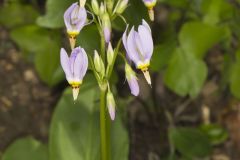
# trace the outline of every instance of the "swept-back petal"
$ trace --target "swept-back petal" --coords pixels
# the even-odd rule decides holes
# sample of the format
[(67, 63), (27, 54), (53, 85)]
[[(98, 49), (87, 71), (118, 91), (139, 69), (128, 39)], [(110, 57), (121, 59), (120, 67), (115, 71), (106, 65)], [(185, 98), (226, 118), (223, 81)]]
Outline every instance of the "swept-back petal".
[(151, 34), (151, 29), (147, 22), (143, 19), (142, 20), (142, 25), (148, 29)]
[(80, 7), (78, 11), (78, 17), (77, 15), (78, 19), (78, 23), (76, 25), (76, 30), (80, 32), (81, 29), (85, 26), (87, 18), (87, 13), (85, 8), (81, 7)]
[(136, 64), (140, 61), (140, 58), (138, 54), (138, 51), (136, 50), (137, 48), (135, 40), (135, 33), (134, 28), (133, 26), (128, 36), (127, 41), (127, 47), (128, 51), (127, 53), (129, 58)]
[(61, 48), (60, 55), (60, 62), (63, 69), (65, 73), (66, 77), (66, 78), (69, 82), (73, 77), (72, 78), (72, 73), (70, 68), (70, 64), (68, 55), (64, 48)]
[(81, 81), (86, 73), (88, 65), (88, 61), (86, 53), (84, 50), (85, 49), (80, 48), (80, 51), (76, 58), (74, 62), (74, 79), (78, 81)]
[(79, 47), (77, 47), (73, 49), (71, 53), (69, 61), (70, 61), (70, 67), (73, 74), (74, 72), (74, 65), (77, 55), (81, 52), (81, 48)]
[(138, 28), (138, 33), (140, 37), (142, 44), (143, 48), (142, 46), (144, 57), (146, 59), (150, 59), (152, 55), (153, 51), (153, 42), (151, 32), (149, 32), (149, 31), (145, 26), (141, 25)]
[(64, 20), (67, 30), (72, 30), (71, 19), (71, 14), (74, 9), (78, 6), (78, 5), (77, 1), (76, 3), (74, 3), (65, 11), (64, 16)]

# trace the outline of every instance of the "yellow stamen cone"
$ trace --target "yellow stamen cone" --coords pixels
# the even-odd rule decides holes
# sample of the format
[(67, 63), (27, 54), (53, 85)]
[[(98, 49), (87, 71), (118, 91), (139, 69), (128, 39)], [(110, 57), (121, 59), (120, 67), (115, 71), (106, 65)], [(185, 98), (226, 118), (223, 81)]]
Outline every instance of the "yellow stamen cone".
[(74, 101), (76, 101), (79, 93), (79, 87), (73, 87), (72, 90), (73, 97)]
[(149, 9), (148, 10), (149, 17), (151, 21), (154, 21), (154, 12), (153, 8)]
[(71, 49), (73, 50), (75, 47), (76, 42), (76, 38), (75, 37), (71, 37), (69, 38)]
[(151, 87), (151, 78), (148, 70), (146, 69), (144, 70), (142, 70), (142, 71), (147, 82)]

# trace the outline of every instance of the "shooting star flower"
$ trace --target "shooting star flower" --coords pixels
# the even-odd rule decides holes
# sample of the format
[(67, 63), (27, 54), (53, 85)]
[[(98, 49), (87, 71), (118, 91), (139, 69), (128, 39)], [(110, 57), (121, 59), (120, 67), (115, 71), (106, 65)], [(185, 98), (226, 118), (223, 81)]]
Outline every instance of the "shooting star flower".
[(133, 61), (136, 66), (136, 68), (140, 69), (143, 73), (149, 85), (151, 85), (151, 79), (148, 70), (149, 64), (150, 66), (150, 61), (153, 51), (153, 42), (151, 32), (151, 30), (149, 26), (144, 19), (143, 21), (142, 19), (142, 25), (139, 25), (138, 30), (138, 32), (134, 30), (134, 27), (132, 27), (132, 28), (128, 35), (127, 34), (127, 27), (123, 35), (122, 39), (127, 55), (128, 58), (132, 61)]
[(80, 5), (80, 7), (77, 2), (75, 3), (74, 3), (65, 11), (64, 16), (64, 21), (67, 29), (67, 33), (68, 33), (71, 46), (72, 50), (74, 48), (76, 40), (76, 36), (80, 33), (81, 29), (85, 26), (87, 19), (87, 13), (85, 7), (84, 9), (84, 5)]
[(67, 81), (71, 85), (73, 93), (73, 97), (74, 101), (77, 99), (79, 91), (79, 88), (82, 83), (83, 77), (85, 76), (88, 66), (88, 60), (87, 55), (84, 49), (80, 47), (76, 47), (74, 50), (73, 48), (70, 58), (65, 50), (66, 49), (61, 48), (60, 55), (60, 57), (61, 65), (65, 73)]

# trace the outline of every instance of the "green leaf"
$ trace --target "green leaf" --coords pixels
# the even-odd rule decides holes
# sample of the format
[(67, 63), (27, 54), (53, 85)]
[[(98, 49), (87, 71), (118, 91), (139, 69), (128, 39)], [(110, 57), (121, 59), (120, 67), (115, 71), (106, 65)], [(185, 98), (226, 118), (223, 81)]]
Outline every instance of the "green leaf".
[[(117, 115), (115, 120), (111, 123), (112, 128), (111, 139), (111, 143), (112, 147), (111, 148), (112, 160), (128, 160), (129, 148), (129, 144), (128, 133), (126, 131), (125, 127), (124, 127), (119, 115)], [(120, 112), (117, 112), (117, 114), (120, 114)]]
[(184, 51), (195, 55), (200, 58), (203, 58), (208, 50), (221, 40), (227, 37), (229, 33), (227, 28), (215, 26), (213, 26), (200, 22), (188, 22), (183, 25), (179, 34), (179, 38), (180, 44)]
[(228, 137), (228, 133), (224, 128), (219, 125), (215, 124), (206, 124), (208, 125), (204, 125), (200, 126), (201, 131), (205, 133), (208, 137), (211, 143), (211, 144), (216, 145), (220, 144), (226, 141)]
[(9, 146), (3, 155), (2, 160), (41, 160), (48, 160), (48, 154), (47, 147), (36, 140), (30, 137), (26, 138), (24, 138), (16, 140), (14, 143)]
[[(50, 134), (50, 160), (67, 160), (71, 159), (88, 160), (100, 160), (100, 140), (99, 117), (99, 112), (98, 108), (99, 102), (99, 93), (97, 85), (95, 82), (93, 83), (94, 78), (89, 76), (86, 80), (84, 77), (83, 85), (80, 89), (80, 93), (77, 102), (73, 102), (72, 94), (70, 89), (66, 90), (59, 102), (54, 113), (51, 125)], [(123, 126), (121, 121), (117, 115), (117, 119), (112, 123), (112, 152), (113, 160), (127, 160), (128, 154), (128, 145), (129, 145), (127, 133)]]
[(171, 142), (181, 154), (187, 157), (192, 159), (195, 158), (201, 158), (205, 157), (210, 154), (211, 150), (212, 149), (209, 141), (207, 136), (203, 133), (197, 129), (191, 128), (171, 128), (169, 131), (169, 137)]
[(46, 7), (46, 14), (43, 16), (38, 18), (37, 20), (37, 24), (44, 27), (51, 28), (59, 28), (64, 26), (63, 16), (65, 11), (72, 3), (77, 2), (76, 0), (47, 0)]
[(91, 25), (91, 26), (84, 27), (83, 30), (82, 30), (77, 38), (77, 40), (76, 44), (84, 48), (88, 54), (92, 54), (93, 56), (93, 51), (96, 50), (98, 50), (100, 47), (100, 37), (96, 26), (95, 25)]
[(187, 0), (158, 0), (159, 2), (164, 3), (165, 3), (174, 7), (185, 8), (189, 5), (189, 1)]
[(17, 27), (24, 24), (29, 24), (34, 23), (39, 14), (37, 10), (35, 9), (30, 5), (22, 5), (19, 3), (18, 3), (14, 2), (16, 3), (8, 3), (4, 6), (0, 7), (0, 24), (5, 26), (9, 28)]
[(28, 25), (19, 28), (13, 29), (10, 34), (12, 39), (16, 42), (21, 49), (31, 53), (34, 53), (34, 61), (36, 69), (41, 79), (49, 85), (52, 86), (56, 84), (62, 80), (64, 76), (62, 71), (60, 71), (59, 55), (60, 49), (60, 32), (56, 31), (52, 31), (39, 27), (35, 25)]
[(126, 19), (127, 22), (131, 25), (137, 25), (142, 23), (142, 19), (149, 19), (148, 16), (148, 12), (142, 1), (136, 0), (130, 0), (129, 3), (130, 4), (127, 8), (123, 14)]
[(238, 50), (236, 54), (236, 61), (232, 66), (230, 72), (230, 89), (232, 94), (236, 97), (240, 99), (240, 82), (239, 84), (240, 80), (240, 50)]
[(167, 66), (176, 48), (176, 42), (174, 41), (172, 41), (170, 42), (158, 45), (155, 45), (153, 54), (150, 67), (152, 71), (158, 71), (162, 69)]
[(211, 25), (215, 25), (220, 22), (224, 20), (232, 18), (234, 9), (233, 6), (230, 5), (230, 3), (224, 0), (203, 0), (202, 5), (202, 11), (205, 15), (204, 16), (204, 22), (209, 24)]
[(172, 58), (169, 63), (169, 65), (165, 74), (165, 76), (164, 81), (167, 86), (178, 94), (182, 96), (186, 96), (188, 94), (192, 97), (196, 97), (199, 92), (200, 92), (201, 88), (202, 87), (207, 75), (207, 69), (206, 64), (202, 61), (198, 59), (191, 54), (184, 52), (179, 48), (177, 48)]

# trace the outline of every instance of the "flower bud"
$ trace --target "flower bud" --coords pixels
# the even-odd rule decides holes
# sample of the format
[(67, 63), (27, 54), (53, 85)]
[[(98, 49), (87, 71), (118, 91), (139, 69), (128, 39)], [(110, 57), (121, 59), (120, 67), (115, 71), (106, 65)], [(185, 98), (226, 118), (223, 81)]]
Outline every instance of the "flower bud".
[(107, 9), (109, 12), (110, 14), (112, 12), (113, 6), (113, 1), (111, 0), (106, 0), (106, 3)]
[(99, 5), (97, 1), (98, 0), (92, 0), (91, 3), (93, 11), (96, 15), (99, 15)]
[(114, 52), (112, 47), (111, 42), (109, 42), (107, 52), (107, 60), (109, 65), (111, 65), (113, 61), (114, 56)]
[(115, 101), (113, 95), (111, 91), (108, 91), (107, 94), (107, 98), (106, 96), (107, 100), (107, 105), (109, 113), (111, 120), (114, 120), (115, 118)]
[(125, 72), (127, 81), (131, 91), (131, 94), (135, 95), (133, 96), (138, 96), (139, 94), (139, 86), (137, 81), (137, 77), (136, 77), (135, 73), (130, 66), (130, 64), (129, 66), (126, 62), (125, 68)]
[(128, 0), (121, 0), (120, 3), (117, 4), (116, 9), (116, 13), (118, 14), (122, 14), (126, 8), (128, 3)]
[(94, 65), (97, 72), (100, 73), (101, 76), (104, 76), (105, 72), (105, 67), (103, 62), (97, 51), (95, 49), (94, 54)]
[(107, 43), (109, 43), (111, 36), (111, 25), (110, 18), (108, 14), (109, 13), (104, 13), (102, 17), (102, 25), (105, 41)]
[(99, 12), (99, 16), (102, 17), (105, 11), (105, 7), (103, 3), (104, 2), (101, 2)]

